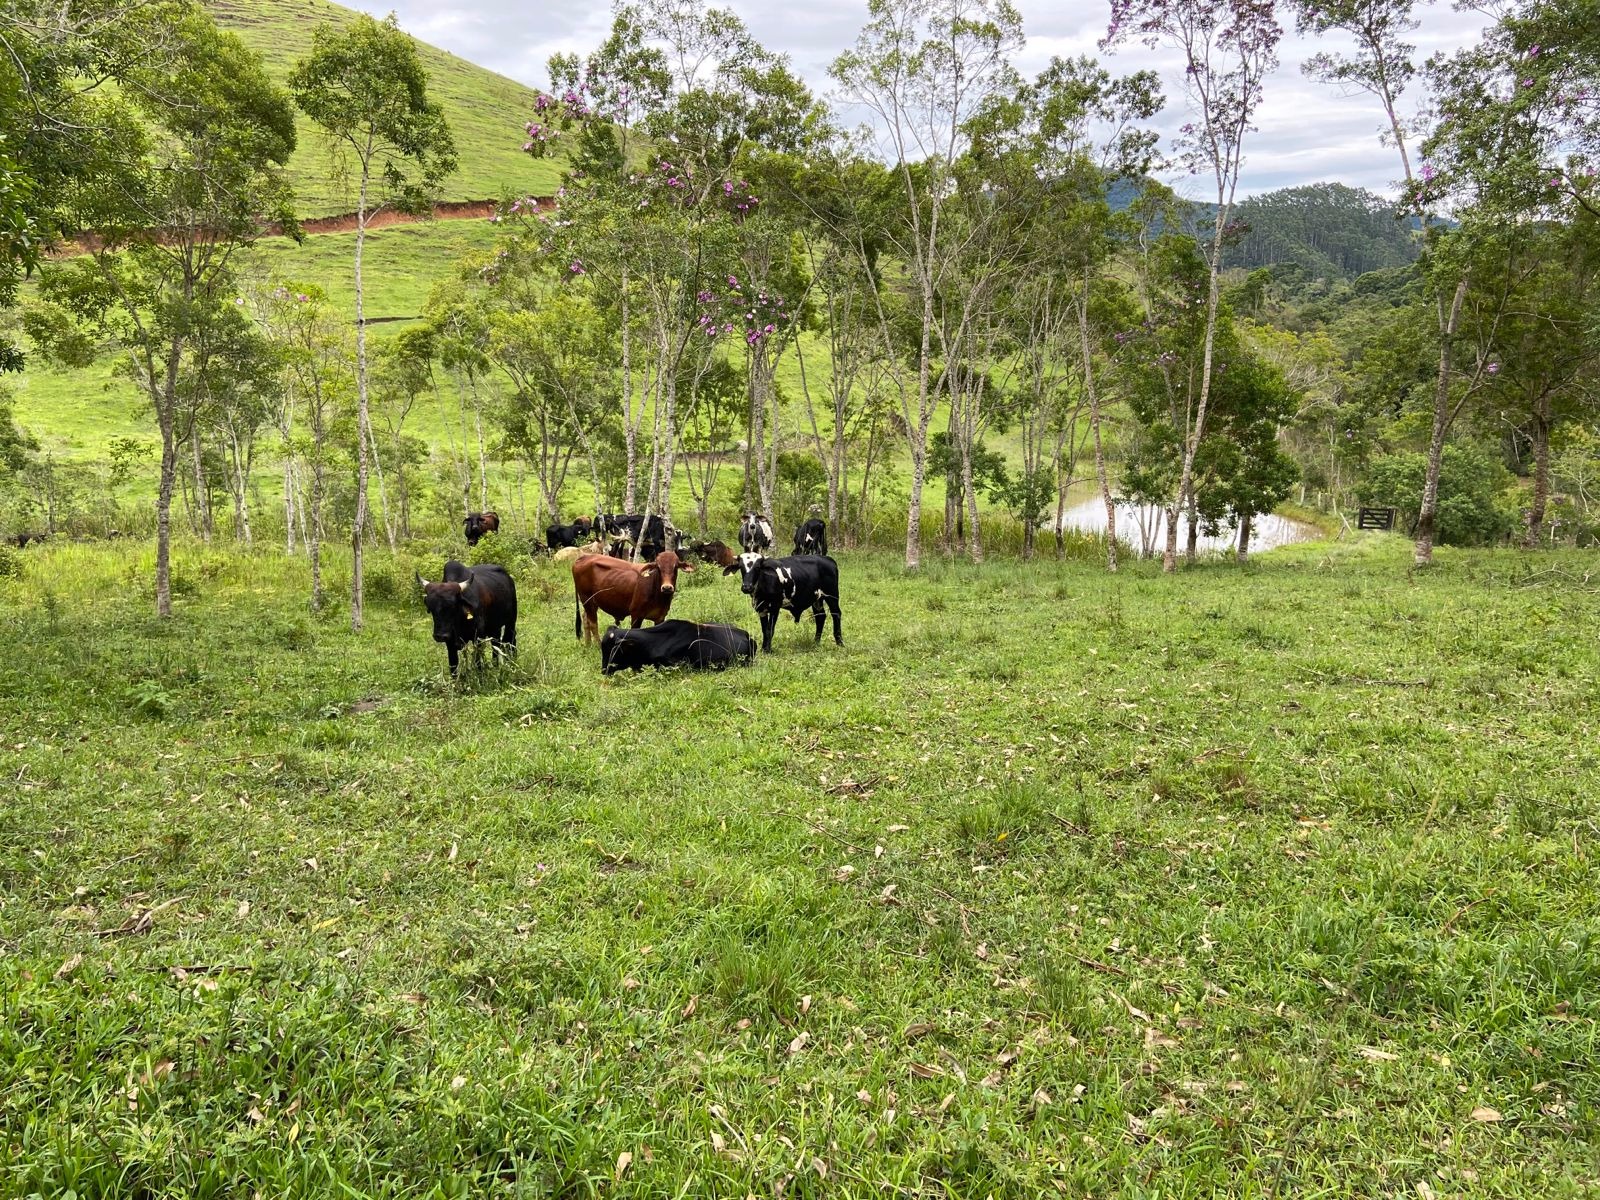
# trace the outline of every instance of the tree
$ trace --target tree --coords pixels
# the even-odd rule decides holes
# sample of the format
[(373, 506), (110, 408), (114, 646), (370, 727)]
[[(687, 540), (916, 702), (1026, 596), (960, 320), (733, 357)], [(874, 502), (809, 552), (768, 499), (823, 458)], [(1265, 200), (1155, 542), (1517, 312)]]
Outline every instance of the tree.
[(196, 374), (203, 343), (228, 319), (224, 309), (238, 302), (231, 265), (236, 251), (259, 235), (264, 217), (292, 223), (289, 193), (279, 171), (295, 147), (294, 111), (288, 97), (270, 81), (259, 58), (232, 34), (220, 32), (202, 10), (182, 8), (165, 28), (174, 52), (127, 74), (120, 104), (106, 111), (100, 137), (114, 140), (118, 169), (81, 182), (60, 199), (63, 220), (73, 228), (94, 231), (88, 255), (46, 266), (40, 292), (50, 306), (30, 314), (28, 327), (38, 342), (64, 361), (81, 361), (86, 330), (107, 340), (120, 352), (122, 366), (152, 404), (161, 434), (161, 471), (157, 502), (156, 605), (159, 616), (170, 616), (170, 513), (184, 423), (202, 394)]
[(1566, 3), (1535, 0), (1506, 11), (1478, 44), (1431, 63), (1439, 120), (1425, 147), (1433, 162), (1430, 195), (1455, 202), (1462, 214), (1462, 232), (1484, 247), (1474, 256), (1483, 274), (1467, 304), (1484, 292), (1493, 321), (1467, 315), (1482, 361), (1492, 359), (1492, 394), (1519, 393), (1534, 454), (1534, 492), (1525, 546), (1537, 546), (1549, 496), (1551, 430), (1558, 417), (1590, 395), (1588, 377), (1597, 347), (1588, 324), (1593, 302), (1596, 224), (1600, 219), (1600, 118), (1593, 98), (1600, 93), (1600, 8), (1591, 0)]
[(342, 30), (326, 22), (314, 30), (312, 53), (292, 70), (288, 83), (299, 107), (324, 131), (341, 162), (352, 159), (358, 180), (354, 262), (356, 328), (357, 434), (357, 490), (352, 536), (352, 629), (359, 631), (363, 622), (363, 545), (368, 508), (368, 449), (371, 439), (362, 258), (367, 227), (373, 215), (387, 207), (413, 212), (431, 212), (432, 197), (441, 181), (456, 169), (455, 147), (440, 105), (428, 98), (428, 79), (412, 39), (400, 30), (393, 14), (382, 23), (362, 14)]
[[(1418, 73), (1411, 59), (1415, 46), (1403, 40), (1418, 28), (1412, 0), (1299, 0), (1299, 24), (1302, 32), (1320, 36), (1337, 31), (1352, 37), (1356, 48), (1352, 54), (1321, 53), (1306, 61), (1306, 74), (1348, 90), (1365, 91), (1379, 101), (1386, 123), (1385, 138), (1399, 155), (1404, 181), (1401, 212), (1429, 226), (1434, 222), (1429, 202), (1434, 195), (1435, 166), (1425, 161), (1414, 168), (1408, 139), (1420, 130), (1421, 119), (1402, 112), (1403, 96)], [(1469, 281), (1447, 256), (1442, 263), (1425, 261), (1424, 277), (1431, 284), (1438, 335), (1438, 348), (1429, 443), (1413, 560), (1420, 565), (1431, 562), (1444, 448), (1459, 405), (1451, 398), (1456, 339)], [(1432, 259), (1446, 240), (1439, 229), (1431, 229)]]
[(1197, 466), (1197, 515), (1210, 531), (1232, 525), (1237, 531), (1236, 558), (1242, 564), (1247, 558), (1255, 516), (1270, 512), (1288, 496), (1299, 475), (1297, 466), (1279, 445), (1279, 431), (1294, 411), (1296, 398), (1280, 373), (1246, 350), (1219, 364), (1212, 434), (1205, 440)]
[[(946, 296), (962, 246), (961, 229), (949, 229), (948, 212), (957, 184), (957, 169), (970, 144), (970, 123), (993, 97), (1014, 91), (1015, 75), (1008, 58), (1022, 43), (1022, 20), (1010, 0), (869, 0), (869, 18), (853, 49), (839, 56), (829, 70), (848, 98), (874, 115), (900, 193), (882, 232), (883, 243), (907, 274), (916, 338), (913, 354), (914, 382), (898, 377), (902, 418), (911, 457), (911, 487), (907, 511), (905, 564), (909, 570), (919, 567), (922, 495), (928, 468), (928, 430), (938, 403), (937, 357), (950, 363), (960, 356), (966, 330), (959, 322), (972, 308)], [(895, 341), (887, 307), (878, 304), (879, 325), (887, 349)], [(968, 277), (968, 286), (989, 284), (990, 274), (981, 271)]]
[[(1438, 539), (1444, 544), (1469, 545), (1493, 544), (1512, 530), (1511, 517), (1498, 499), (1509, 479), (1505, 468), (1480, 448), (1467, 446), (1446, 446), (1440, 478)], [(1356, 489), (1361, 503), (1396, 508), (1403, 523), (1418, 520), (1423, 478), (1428, 469), (1428, 456), (1414, 451), (1381, 456), (1372, 463), (1364, 480)]]
[(1209, 171), (1215, 185), (1216, 203), (1209, 249), (1201, 373), (1190, 409), (1184, 415), (1182, 460), (1175, 493), (1169, 503), (1163, 569), (1175, 570), (1178, 510), (1194, 507), (1193, 480), (1195, 456), (1204, 433), (1211, 392), (1221, 275), (1247, 132), (1261, 101), (1265, 77), (1277, 66), (1276, 49), (1282, 33), (1269, 0), (1113, 0), (1111, 25), (1102, 45), (1112, 46), (1135, 37), (1152, 48), (1165, 43), (1183, 55), (1185, 93), (1194, 119), (1183, 126), (1177, 143), (1182, 158), (1192, 172)]
[[(310, 610), (320, 611), (323, 601), (321, 547), (326, 535), (324, 518), (329, 468), (333, 454), (328, 435), (335, 418), (349, 403), (355, 390), (353, 374), (349, 366), (351, 337), (347, 326), (332, 313), (324, 293), (317, 286), (284, 281), (268, 289), (257, 301), (257, 321), (275, 348), (280, 365), (283, 403), (277, 418), (285, 464), (286, 539), (292, 552), (297, 510), (311, 568)], [(297, 422), (303, 421), (310, 437), (296, 433)], [(309, 471), (309, 479), (302, 478), (300, 471)]]

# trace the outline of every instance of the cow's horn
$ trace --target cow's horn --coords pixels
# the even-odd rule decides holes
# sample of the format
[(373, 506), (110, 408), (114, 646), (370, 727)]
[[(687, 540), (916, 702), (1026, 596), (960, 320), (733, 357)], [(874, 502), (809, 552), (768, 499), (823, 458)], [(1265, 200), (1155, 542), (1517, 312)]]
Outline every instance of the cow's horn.
[(429, 586), (427, 581), (421, 577), (420, 572), (415, 572), (416, 581), (424, 590)]
[(457, 581), (458, 590), (462, 593), (464, 593), (468, 585), (468, 581)]

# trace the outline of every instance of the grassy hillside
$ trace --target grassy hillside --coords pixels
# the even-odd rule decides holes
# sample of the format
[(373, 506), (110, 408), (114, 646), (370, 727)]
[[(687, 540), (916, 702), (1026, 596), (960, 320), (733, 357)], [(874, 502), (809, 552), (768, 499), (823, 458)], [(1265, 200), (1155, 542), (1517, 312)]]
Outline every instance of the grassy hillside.
[[(129, 382), (114, 375), (112, 362), (104, 359), (88, 369), (61, 371), (40, 367), (34, 359), (21, 378), (8, 378), (7, 387), (14, 392), (17, 420), (59, 457), (70, 460), (102, 457), (111, 438), (124, 435), (152, 436), (154, 427), (143, 400)], [(492, 247), (496, 229), (486, 221), (444, 221), (384, 227), (368, 234), (366, 253), (367, 312), (376, 318), (417, 316), (436, 282), (453, 274), (463, 254)], [(263, 239), (255, 253), (257, 268), (292, 280), (315, 282), (353, 317), (353, 235), (331, 234), (308, 237), (300, 246), (285, 238)], [(444, 417), (435, 413), (436, 406), (423, 403), (417, 414), (417, 432), (426, 437), (436, 432)], [(403, 323), (374, 325), (374, 334), (380, 338), (404, 327)]]
[[(0, 661), (8, 797), (0, 837), (0, 1194), (23, 1196), (681, 1196), (1516, 1197), (1568, 1200), (1596, 1194), (1600, 1080), (1593, 1068), (1600, 988), (1594, 884), (1600, 611), (1581, 556), (1540, 558), (1541, 580), (1518, 554), (1442, 554), (1436, 570), (1408, 575), (1403, 544), (1386, 540), (1292, 550), (1248, 571), (1213, 566), (1162, 580), (1148, 567), (940, 567), (908, 579), (889, 559), (841, 555), (844, 648), (783, 623), (772, 655), (729, 675), (599, 678), (596, 653), (573, 642), (570, 580), (553, 566), (511, 560), (522, 602), (520, 667), (453, 690), (410, 580), (450, 550), (369, 565), (369, 631), (352, 638), (339, 610), (308, 618), (304, 561), (177, 547), (178, 616), (161, 627), (148, 614), (149, 547), (44, 546), (0, 584), (0, 626), (17, 653)], [(705, 570), (683, 578), (673, 616), (753, 622), (735, 582)]]
[[(533, 160), (521, 151), (523, 127), (532, 114), (534, 92), (527, 87), (419, 41), (421, 56), (430, 74), (431, 93), (443, 106), (457, 145), (461, 169), (445, 183), (442, 199), (495, 199), (507, 193), (549, 195), (558, 185), (559, 163)], [(323, 22), (346, 23), (358, 14), (324, 0), (207, 0), (220, 25), (235, 32), (264, 57), (273, 76), (283, 81), (296, 61), (310, 51), (314, 27)], [(334, 183), (331, 154), (310, 122), (300, 119), (300, 145), (291, 165), (301, 215), (311, 216), (351, 211), (354, 206), (347, 192)]]

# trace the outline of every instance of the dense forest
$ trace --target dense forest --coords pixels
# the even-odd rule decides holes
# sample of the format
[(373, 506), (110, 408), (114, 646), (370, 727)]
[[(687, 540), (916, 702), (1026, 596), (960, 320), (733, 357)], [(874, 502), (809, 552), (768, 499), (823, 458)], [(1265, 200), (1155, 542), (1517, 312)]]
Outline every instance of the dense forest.
[(1297, 266), (1310, 277), (1344, 281), (1362, 274), (1415, 263), (1422, 247), (1416, 224), (1386, 198), (1335, 182), (1282, 189), (1238, 202), (1235, 220), (1246, 229), (1226, 257), (1227, 266), (1245, 269)]

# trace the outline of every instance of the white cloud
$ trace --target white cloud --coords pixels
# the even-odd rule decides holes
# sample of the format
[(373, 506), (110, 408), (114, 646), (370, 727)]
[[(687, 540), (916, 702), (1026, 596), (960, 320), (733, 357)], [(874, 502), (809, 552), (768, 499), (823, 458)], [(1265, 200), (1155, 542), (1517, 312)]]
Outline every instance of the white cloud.
[[(1315, 50), (1338, 49), (1334, 38), (1312, 42), (1289, 31), (1281, 47), (1282, 67), (1269, 79), (1256, 133), (1248, 144), (1241, 191), (1246, 194), (1329, 179), (1388, 193), (1400, 172), (1395, 152), (1379, 143), (1382, 116), (1369, 96), (1341, 96), (1337, 90), (1303, 78), (1299, 64)], [(602, 6), (531, 6), (488, 0), (469, 6), (457, 0), (393, 0), (379, 4), (355, 4), (381, 16), (393, 8), (408, 31), (461, 57), (537, 88), (547, 83), (546, 61), (556, 51), (586, 51), (602, 40), (610, 15)], [(800, 4), (776, 4), (763, 0), (726, 0), (767, 47), (788, 54), (801, 74), (820, 92), (828, 92), (827, 64), (852, 42), (867, 13), (861, 0), (808, 0)], [(1018, 0), (1030, 39), (1017, 63), (1024, 72), (1037, 71), (1052, 56), (1099, 55), (1096, 44), (1105, 28), (1109, 10), (1103, 0), (1072, 6), (1056, 0)], [(1422, 25), (1413, 38), (1420, 58), (1475, 42), (1485, 20), (1480, 14), (1437, 7), (1421, 10)], [(1159, 126), (1170, 133), (1185, 120), (1175, 55), (1134, 44), (1105, 59), (1112, 70), (1159, 69), (1165, 82), (1169, 100)], [(1184, 194), (1203, 196), (1206, 181), (1171, 176)]]

